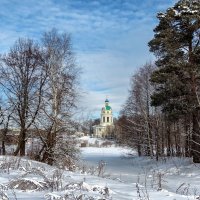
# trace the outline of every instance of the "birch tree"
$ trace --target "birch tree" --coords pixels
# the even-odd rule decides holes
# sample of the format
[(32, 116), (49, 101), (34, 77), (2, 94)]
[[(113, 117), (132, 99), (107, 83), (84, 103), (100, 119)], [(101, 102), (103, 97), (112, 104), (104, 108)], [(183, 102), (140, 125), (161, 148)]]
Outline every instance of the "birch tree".
[[(75, 157), (76, 152), (77, 152), (75, 147), (74, 142), (69, 136), (73, 130), (72, 126), (73, 122), (72, 117), (73, 113), (72, 111), (75, 106), (77, 94), (77, 90), (79, 71), (75, 64), (75, 61), (71, 45), (71, 40), (69, 35), (65, 33), (60, 34), (54, 28), (52, 31), (45, 33), (42, 40), (44, 49), (44, 58), (45, 62), (48, 67), (48, 76), (47, 83), (45, 87), (45, 93), (42, 100), (42, 107), (39, 120), (38, 119), (39, 126), (46, 130), (46, 134), (40, 135), (40, 138), (43, 144), (41, 151), (42, 158), (41, 159), (42, 161), (52, 165), (57, 158), (62, 154), (64, 156)], [(64, 144), (66, 148), (60, 148), (60, 143)], [(61, 150), (65, 151), (65, 153), (59, 151)], [(71, 146), (69, 141), (69, 140), (71, 140)]]
[[(124, 122), (126, 122), (126, 134), (130, 133), (130, 137), (127, 137), (130, 139), (131, 135), (136, 146), (137, 147), (139, 155), (144, 154), (144, 155), (153, 156), (153, 136), (151, 124), (152, 118), (152, 109), (150, 103), (150, 97), (153, 90), (153, 88), (150, 83), (150, 77), (154, 69), (154, 67), (151, 63), (147, 63), (149, 64), (144, 65), (139, 71), (132, 76), (131, 83), (131, 88), (129, 92), (129, 95), (122, 111), (122, 115), (126, 116), (126, 118), (122, 118)], [(125, 124), (122, 123), (120, 124), (124, 126)]]

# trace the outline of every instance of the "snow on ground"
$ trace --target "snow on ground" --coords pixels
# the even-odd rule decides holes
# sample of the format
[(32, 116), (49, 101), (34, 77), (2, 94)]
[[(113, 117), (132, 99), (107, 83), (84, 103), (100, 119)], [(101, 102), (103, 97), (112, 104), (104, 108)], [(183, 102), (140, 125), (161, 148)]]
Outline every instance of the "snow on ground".
[[(200, 192), (200, 165), (195, 165), (188, 159), (175, 158), (171, 159), (164, 159), (158, 162), (147, 157), (139, 157), (129, 149), (112, 145), (107, 147), (89, 147), (81, 148), (82, 154), (82, 158), (87, 169), (81, 169), (81, 167), (75, 172), (71, 172), (66, 170), (62, 170), (45, 164), (23, 158), (3, 156), (0, 156), (0, 200), (69, 200), (112, 200), (187, 200), (198, 199)], [(97, 176), (100, 169), (102, 163), (104, 164), (102, 172)], [(90, 142), (96, 143), (96, 139), (92, 138)], [(92, 165), (94, 166), (94, 171), (89, 170)]]
[[(139, 157), (133, 152), (128, 149), (124, 148), (111, 146), (106, 148), (107, 147), (100, 148), (90, 147), (82, 148), (82, 157), (85, 163), (89, 166), (97, 166), (100, 160), (104, 161), (106, 163), (105, 170), (105, 176), (109, 176), (111, 180), (112, 179), (116, 179), (126, 184), (132, 185), (133, 191), (136, 187), (136, 183), (145, 188), (146, 184), (147, 194), (148, 192), (151, 198), (153, 194), (153, 199), (156, 199), (157, 194), (159, 199), (168, 199), (166, 196), (173, 200), (176, 199), (197, 199), (200, 194), (200, 165), (194, 165), (190, 159), (180, 158), (176, 158), (162, 159), (158, 162), (154, 160), (147, 157)], [(159, 190), (163, 189), (155, 195), (155, 190)], [(182, 195), (177, 198), (177, 194)]]
[(81, 142), (85, 142), (89, 145), (88, 146), (92, 147), (91, 146), (99, 147), (104, 146), (109, 144), (113, 144), (114, 142), (109, 140), (105, 140), (100, 138), (98, 138), (87, 136), (81, 136), (83, 137), (79, 137), (78, 140)]
[(101, 156), (110, 157), (116, 157), (127, 156), (127, 154), (132, 154), (132, 151), (130, 149), (126, 148), (111, 146), (107, 147), (101, 147), (99, 148), (95, 147), (91, 147), (81, 148), (81, 150), (83, 154), (83, 156), (92, 157), (96, 156), (97, 157)]
[(88, 183), (87, 179), (93, 179), (93, 177), (87, 176), (83, 174), (72, 172), (65, 170), (58, 169), (39, 162), (19, 158), (10, 156), (11, 157), (0, 156), (0, 199), (10, 200), (15, 199), (19, 200), (24, 199), (30, 200), (43, 199), (54, 200), (52, 199), (67, 200), (88, 199), (92, 200), (101, 199), (109, 199), (112, 192), (106, 185), (105, 181), (100, 181), (101, 178), (96, 178), (96, 182), (94, 179), (92, 184)]
[[(84, 160), (87, 165), (92, 166), (98, 166), (98, 165), (100, 161), (104, 161), (106, 163), (105, 170), (106, 168), (106, 173), (107, 175), (111, 175), (113, 178), (120, 179), (124, 181), (128, 179), (131, 183), (135, 182), (138, 176), (138, 173), (133, 173), (133, 160), (131, 159), (125, 159), (127, 155), (135, 153), (128, 149), (120, 147), (116, 147), (110, 146), (112, 147), (103, 147), (99, 148), (93, 147), (89, 147), (81, 148), (82, 155), (82, 159)], [(135, 178), (131, 177), (134, 176)]]

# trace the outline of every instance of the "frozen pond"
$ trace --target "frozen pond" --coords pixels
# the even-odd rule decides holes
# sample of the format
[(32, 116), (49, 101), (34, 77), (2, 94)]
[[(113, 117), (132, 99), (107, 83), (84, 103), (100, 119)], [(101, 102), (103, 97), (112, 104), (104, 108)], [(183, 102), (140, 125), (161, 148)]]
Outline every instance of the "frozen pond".
[(105, 174), (107, 174), (112, 178), (118, 178), (123, 181), (126, 182), (133, 183), (137, 182), (138, 176), (138, 174), (143, 173), (144, 170), (141, 168), (138, 169), (138, 165), (135, 159), (131, 157), (132, 158), (128, 157), (128, 154), (134, 154), (130, 150), (122, 148), (116, 147), (99, 148), (91, 147), (81, 148), (82, 152), (82, 158), (85, 162), (87, 165), (96, 167), (100, 161), (104, 161), (106, 164), (105, 170)]
[[(152, 183), (154, 180), (154, 188), (157, 188), (158, 178), (157, 173), (161, 172), (163, 175), (162, 187), (168, 191), (175, 193), (180, 186), (184, 183), (189, 185), (190, 189), (190, 193), (193, 194), (193, 191), (199, 191), (200, 181), (200, 176), (199, 172), (200, 166), (198, 165), (193, 165), (189, 159), (175, 158), (171, 158), (164, 160), (157, 161), (148, 157), (138, 157), (136, 153), (124, 148), (117, 147), (99, 148), (91, 147), (81, 148), (82, 152), (82, 157), (86, 164), (87, 165), (93, 166), (97, 167), (100, 160), (105, 161), (106, 164), (105, 173), (109, 175), (113, 179), (119, 179), (124, 182), (130, 184), (138, 183), (138, 182), (142, 185), (144, 185), (146, 181), (148, 190), (152, 190)], [(131, 154), (133, 156), (127, 156)]]

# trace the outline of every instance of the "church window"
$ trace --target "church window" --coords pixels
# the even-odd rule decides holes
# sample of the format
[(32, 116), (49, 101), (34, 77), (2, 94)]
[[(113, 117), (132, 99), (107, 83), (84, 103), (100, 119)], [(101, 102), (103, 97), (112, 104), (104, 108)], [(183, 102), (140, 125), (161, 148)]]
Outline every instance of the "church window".
[(103, 117), (103, 122), (105, 122), (105, 117)]
[(107, 117), (107, 122), (109, 122), (109, 117)]

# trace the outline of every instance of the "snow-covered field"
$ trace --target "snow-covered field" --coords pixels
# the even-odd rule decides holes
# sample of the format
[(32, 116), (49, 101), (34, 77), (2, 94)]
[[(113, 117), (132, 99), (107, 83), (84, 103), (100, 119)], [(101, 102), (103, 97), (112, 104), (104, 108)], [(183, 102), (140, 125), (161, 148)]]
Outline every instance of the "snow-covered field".
[[(188, 159), (184, 159), (176, 158), (165, 160), (158, 162), (146, 157), (139, 157), (128, 149), (112, 145), (107, 147), (89, 147), (81, 148), (84, 164), (82, 169), (81, 167), (75, 172), (71, 172), (66, 170), (62, 170), (45, 164), (23, 158), (0, 156), (0, 200), (43, 200), (52, 200), (56, 199), (63, 200), (129, 200), (180, 200), (185, 199), (190, 200), (199, 199), (200, 191), (200, 165), (195, 165)], [(101, 173), (98, 173), (103, 162)], [(90, 170), (92, 165), (94, 166), (93, 171)], [(96, 141), (92, 139), (94, 143)]]
[(111, 179), (118, 180), (126, 184), (132, 185), (132, 190), (135, 190), (135, 195), (133, 192), (133, 197), (127, 199), (135, 199), (136, 192), (138, 192), (135, 184), (138, 183), (141, 187), (143, 191), (140, 193), (144, 193), (144, 191), (149, 194), (150, 199), (179, 199), (200, 199), (200, 165), (198, 164), (194, 165), (190, 159), (176, 158), (169, 158), (163, 159), (158, 162), (147, 157), (139, 157), (133, 152), (128, 149), (117, 147), (112, 146), (108, 147), (100, 148), (90, 147), (82, 148), (82, 157), (87, 165), (92, 166), (97, 166), (100, 160), (104, 161), (106, 163), (105, 168), (105, 175)]
[(33, 161), (11, 157), (0, 157), (0, 199), (30, 200), (51, 199), (69, 200), (71, 199), (76, 200), (80, 199), (85, 200), (111, 199), (122, 200), (141, 199), (164, 200), (172, 199), (170, 200), (190, 199), (194, 199), (194, 197), (190, 196), (175, 194), (166, 190), (157, 191), (149, 188), (146, 190), (142, 185), (138, 184), (138, 190), (135, 183), (126, 183), (106, 178), (102, 178), (95, 176), (60, 170), (57, 169), (44, 164)]

